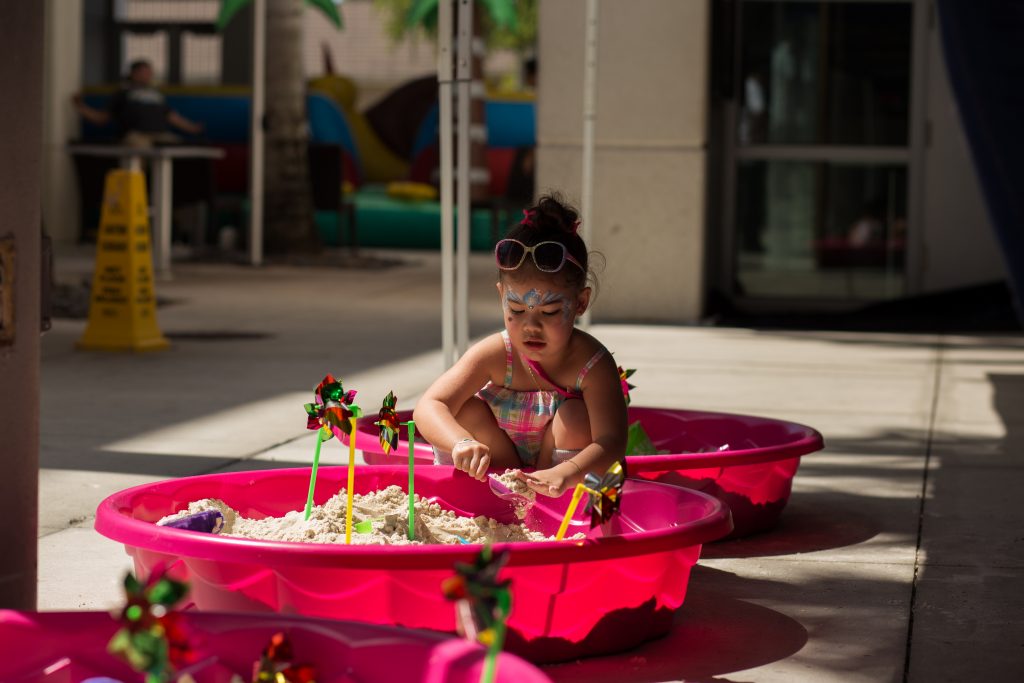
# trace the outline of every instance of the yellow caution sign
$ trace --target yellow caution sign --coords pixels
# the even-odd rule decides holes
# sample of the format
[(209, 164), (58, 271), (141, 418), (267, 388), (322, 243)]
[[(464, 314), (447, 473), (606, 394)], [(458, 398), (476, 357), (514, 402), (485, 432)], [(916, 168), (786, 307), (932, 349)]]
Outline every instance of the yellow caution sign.
[(76, 345), (78, 349), (117, 351), (149, 351), (165, 349), (170, 345), (157, 326), (155, 295), (146, 191), (143, 174), (139, 171), (113, 170), (106, 177), (88, 322), (85, 332)]

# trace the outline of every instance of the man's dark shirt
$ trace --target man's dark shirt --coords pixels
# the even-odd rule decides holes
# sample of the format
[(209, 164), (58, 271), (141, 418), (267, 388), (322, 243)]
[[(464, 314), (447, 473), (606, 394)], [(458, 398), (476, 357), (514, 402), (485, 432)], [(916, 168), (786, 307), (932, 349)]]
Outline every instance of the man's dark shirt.
[(151, 133), (165, 132), (168, 128), (167, 119), (169, 108), (162, 93), (151, 86), (128, 86), (120, 90), (112, 99), (110, 109), (113, 120), (123, 134), (132, 131)]

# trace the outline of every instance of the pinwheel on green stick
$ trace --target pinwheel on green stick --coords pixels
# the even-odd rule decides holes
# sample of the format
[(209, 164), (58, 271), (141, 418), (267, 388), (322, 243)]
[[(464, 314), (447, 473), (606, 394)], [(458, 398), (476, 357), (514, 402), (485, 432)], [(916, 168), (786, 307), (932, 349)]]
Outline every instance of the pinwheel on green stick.
[(315, 401), (304, 405), (307, 416), (307, 429), (318, 431), (304, 518), (306, 521), (310, 518), (321, 447), (322, 442), (331, 439), (334, 435), (334, 427), (338, 428), (349, 435), (350, 441), (354, 442), (355, 432), (353, 427), (354, 419), (361, 416), (361, 409), (353, 403), (357, 391), (351, 390), (346, 392), (340, 380), (328, 373), (315, 390)]
[(490, 545), (486, 545), (475, 559), (474, 564), (455, 563), (456, 574), (443, 582), (442, 589), (447, 599), (456, 601), (457, 626), (460, 633), (469, 639), (486, 645), (488, 650), (480, 683), (493, 683), (496, 674), (497, 658), (503, 648), (507, 619), (511, 610), (510, 580), (499, 580), (498, 573), (508, 560), (509, 554), (507, 550), (495, 554)]
[(145, 674), (145, 683), (162, 683), (171, 679), (175, 672), (189, 662), (190, 650), (180, 614), (171, 610), (188, 592), (187, 584), (167, 577), (165, 567), (161, 566), (152, 572), (146, 582), (141, 582), (130, 572), (126, 574), (124, 581), (126, 604), (117, 616), (121, 626), (108, 643), (108, 651), (124, 660), (135, 670)]

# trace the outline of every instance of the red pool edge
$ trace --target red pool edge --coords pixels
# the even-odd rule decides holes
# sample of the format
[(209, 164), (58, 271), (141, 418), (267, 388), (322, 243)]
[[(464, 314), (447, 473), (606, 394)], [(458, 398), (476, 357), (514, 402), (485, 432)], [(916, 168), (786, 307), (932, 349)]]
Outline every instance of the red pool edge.
[[(621, 651), (669, 632), (673, 613), (683, 604), (690, 571), (699, 556), (701, 544), (730, 533), (730, 510), (715, 498), (690, 490), (684, 498), (671, 494), (673, 500), (699, 505), (701, 517), (684, 525), (644, 532), (644, 538), (615, 536), (588, 540), (579, 545), (571, 542), (495, 544), (495, 548), (511, 550), (507, 571), (521, 590), (542, 591), (521, 600), (527, 612), (510, 621), (508, 650), (536, 663), (557, 661)], [(177, 563), (181, 578), (197, 580), (196, 594), (206, 594), (207, 606), (196, 601), (197, 608), (221, 611), (278, 611), (291, 600), (309, 601), (308, 596), (294, 597), (296, 586), (318, 596), (315, 586), (296, 584), (296, 575), (304, 581), (340, 581), (337, 577), (368, 572), (396, 573), (396, 580), (409, 582), (409, 571), (424, 571), (422, 579), (432, 583), (451, 573), (455, 561), (471, 562), (481, 546), (432, 546), (429, 554), (414, 546), (336, 546), (225, 538), (155, 526), (152, 522), (166, 511), (150, 510), (152, 520), (134, 519), (132, 500), (157, 489), (214, 478), (243, 488), (257, 478), (278, 475), (308, 478), (309, 468), (206, 475), (141, 485), (113, 494), (98, 505), (95, 527), (99, 533), (124, 544), (138, 571), (145, 574), (160, 562)], [(551, 600), (549, 609), (563, 610), (579, 597), (568, 597), (578, 585), (571, 581), (567, 595), (552, 576), (586, 577), (585, 582), (635, 582), (630, 573), (652, 561), (660, 563), (640, 590), (630, 589), (631, 597), (596, 602), (597, 614), (584, 618), (589, 625), (585, 633), (577, 623), (538, 632), (534, 608)], [(349, 619), (400, 626), (450, 631), (450, 607), (443, 607), (442, 627), (425, 624), (421, 619), (383, 621), (370, 615), (331, 614), (331, 605), (317, 600), (309, 610), (289, 608), (307, 616)], [(270, 605), (234, 588), (252, 581), (277, 581)], [(321, 468), (322, 481), (340, 481), (344, 468)], [(651, 482), (636, 483), (654, 493), (679, 489)], [(366, 467), (371, 470), (405, 474), (405, 467)], [(423, 468), (425, 477), (442, 477), (443, 468)], [(537, 572), (546, 577), (537, 585)], [(525, 617), (531, 623), (519, 627)]]
[[(101, 535), (127, 545), (144, 545), (149, 550), (176, 553), (199, 559), (218, 559), (225, 547), (230, 548), (234, 559), (241, 561), (262, 561), (269, 552), (288, 550), (280, 559), (284, 566), (339, 566), (333, 554), (324, 552), (324, 544), (232, 538), (196, 533), (154, 525), (155, 520), (141, 520), (125, 516), (130, 509), (126, 501), (162, 482), (154, 482), (125, 489), (107, 497), (97, 507), (94, 528)], [(727, 534), (732, 530), (731, 512), (713, 497), (700, 494), (719, 509), (702, 519), (679, 527), (645, 532), (645, 538), (627, 540), (618, 536), (602, 538), (586, 545), (587, 561), (614, 559), (622, 556), (666, 551), (689, 545), (699, 545)], [(354, 568), (409, 569), (451, 569), (455, 562), (470, 562), (479, 552), (479, 546), (431, 545), (432, 555), (425, 556), (421, 546), (385, 546), (353, 545), (331, 549), (345, 552), (344, 566)], [(581, 553), (583, 546), (567, 542), (515, 542), (494, 544), (494, 550), (510, 550), (509, 566), (521, 566), (561, 561), (568, 555)], [(215, 477), (232, 483), (250, 479), (254, 472), (242, 471), (215, 475), (201, 475), (185, 479)], [(271, 470), (260, 470), (255, 473), (301, 474), (308, 479), (310, 468), (283, 468)], [(371, 466), (405, 473), (407, 468), (399, 466)], [(344, 469), (339, 467), (320, 467), (320, 475)], [(646, 482), (667, 487), (659, 482)]]

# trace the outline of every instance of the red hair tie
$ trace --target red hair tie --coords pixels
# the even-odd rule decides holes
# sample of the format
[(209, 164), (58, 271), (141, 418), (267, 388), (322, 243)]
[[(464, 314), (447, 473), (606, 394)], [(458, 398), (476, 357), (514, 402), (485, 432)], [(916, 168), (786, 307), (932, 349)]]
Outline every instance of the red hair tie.
[(523, 209), (523, 217), (520, 222), (520, 225), (531, 227), (535, 227), (533, 220), (534, 214), (535, 213), (533, 210)]

